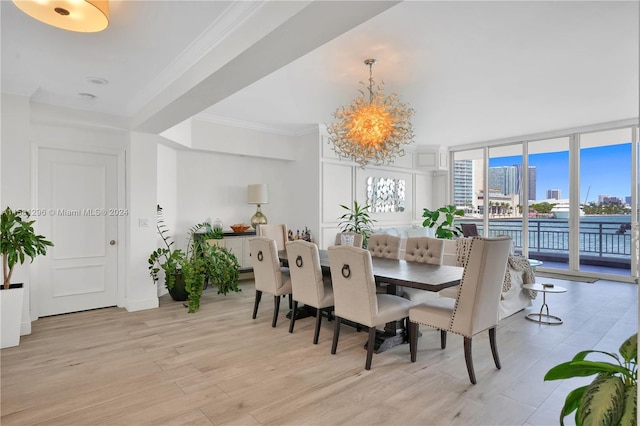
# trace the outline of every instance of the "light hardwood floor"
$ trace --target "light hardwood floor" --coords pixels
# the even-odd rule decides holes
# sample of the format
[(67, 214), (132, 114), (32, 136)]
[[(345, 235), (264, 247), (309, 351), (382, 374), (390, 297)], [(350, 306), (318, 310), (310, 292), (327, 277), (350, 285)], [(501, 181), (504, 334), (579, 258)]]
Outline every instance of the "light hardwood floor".
[(188, 314), (181, 304), (162, 296), (160, 309), (129, 313), (118, 307), (44, 318), (34, 322), (32, 335), (22, 337), (20, 347), (1, 350), (1, 425), (126, 425), (153, 424), (332, 425), (336, 424), (436, 425), (459, 424), (498, 425), (558, 425), (559, 412), (568, 391), (592, 379), (586, 378), (544, 383), (543, 376), (552, 365), (568, 360), (581, 349), (592, 348), (616, 352), (621, 342), (638, 329), (637, 285), (603, 281), (591, 284), (545, 279), (568, 288), (568, 293), (548, 295), (551, 312), (565, 319), (561, 326), (539, 325), (524, 319), (525, 312), (537, 311), (542, 301), (539, 295), (532, 308), (501, 321), (497, 335), (503, 370), (495, 370), (486, 332), (472, 340), (478, 385), (471, 385), (466, 372), (461, 337), (450, 334), (446, 350), (439, 349), (439, 332), (422, 327), (417, 363), (410, 363), (408, 344), (374, 356), (371, 371), (364, 370), (366, 333), (342, 326), (337, 355), (330, 355), (332, 324), (324, 320), (318, 345), (312, 344), (314, 318), (298, 320), (294, 334), (288, 334), (287, 304), (282, 302), (278, 328), (271, 328), (272, 297), (264, 297), (256, 320), (251, 319), (254, 290), (252, 281), (241, 282), (242, 293), (224, 297), (206, 289), (199, 313)]

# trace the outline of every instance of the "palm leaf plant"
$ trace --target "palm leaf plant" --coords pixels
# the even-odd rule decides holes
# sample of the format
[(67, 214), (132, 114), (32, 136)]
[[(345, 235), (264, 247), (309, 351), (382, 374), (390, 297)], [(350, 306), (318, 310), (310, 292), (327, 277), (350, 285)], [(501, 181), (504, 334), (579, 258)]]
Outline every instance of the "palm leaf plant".
[[(555, 380), (589, 376), (597, 374), (596, 378), (588, 385), (582, 386), (571, 391), (567, 396), (560, 415), (560, 424), (564, 426), (564, 418), (576, 410), (575, 420), (576, 426), (587, 425), (637, 425), (637, 333), (636, 333), (623, 342), (619, 349), (621, 358), (615, 353), (593, 350), (580, 351), (572, 360), (558, 365), (552, 368), (546, 373), (544, 380)], [(613, 359), (615, 363), (609, 362), (585, 360), (588, 354), (602, 354)]]
[(338, 225), (342, 232), (353, 232), (362, 236), (362, 246), (366, 248), (369, 235), (373, 233), (372, 224), (377, 221), (370, 218), (369, 213), (370, 205), (359, 205), (357, 201), (354, 201), (352, 208), (345, 205), (340, 205), (340, 207), (346, 210), (346, 213), (339, 217), (340, 221)]
[(435, 235), (437, 238), (450, 239), (463, 235), (463, 233), (460, 225), (455, 223), (455, 217), (460, 217), (464, 216), (464, 210), (460, 209), (457, 209), (455, 205), (446, 205), (435, 210), (423, 209), (423, 216), (425, 219), (423, 222), (423, 227), (436, 228)]

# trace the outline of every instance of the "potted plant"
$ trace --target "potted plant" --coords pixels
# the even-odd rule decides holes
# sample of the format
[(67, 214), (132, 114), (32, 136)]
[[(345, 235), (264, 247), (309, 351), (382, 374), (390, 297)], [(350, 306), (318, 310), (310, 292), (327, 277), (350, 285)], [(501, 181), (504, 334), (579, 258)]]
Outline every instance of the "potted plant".
[(183, 276), (180, 265), (180, 261), (184, 256), (182, 251), (172, 247), (174, 243), (164, 222), (161, 205), (157, 205), (157, 221), (156, 228), (164, 244), (165, 245), (152, 252), (148, 260), (150, 275), (155, 284), (159, 279), (159, 272), (161, 268), (164, 272), (165, 278), (165, 287), (173, 299), (177, 301), (185, 301), (188, 297)]
[(239, 264), (235, 255), (222, 245), (209, 243), (213, 241), (219, 241), (218, 235), (222, 235), (222, 229), (218, 227), (212, 228), (208, 221), (193, 226), (190, 230), (190, 234), (187, 251), (181, 263), (182, 268), (185, 278), (186, 289), (189, 295), (189, 304), (190, 312), (195, 312), (199, 307), (200, 298), (208, 280), (218, 288), (218, 294), (226, 295), (231, 291), (237, 292), (242, 291), (238, 288), (239, 272)]
[(460, 217), (464, 216), (464, 210), (460, 209), (457, 209), (455, 205), (446, 205), (435, 210), (423, 209), (423, 216), (425, 219), (422, 226), (432, 228), (436, 227), (435, 235), (437, 238), (452, 239), (455, 237), (461, 236), (463, 233), (460, 225), (454, 223), (455, 218), (456, 216)]
[(148, 259), (150, 274), (155, 284), (159, 280), (158, 274), (161, 268), (165, 273), (165, 285), (174, 300), (181, 301), (188, 300), (189, 313), (195, 312), (199, 309), (201, 296), (208, 278), (218, 285), (218, 294), (226, 294), (230, 291), (238, 292), (239, 265), (235, 256), (224, 247), (209, 245), (206, 241), (214, 238), (215, 232), (207, 222), (200, 223), (192, 227), (189, 232), (189, 240), (185, 251), (172, 248), (173, 242), (168, 234), (168, 230), (162, 218), (162, 208), (158, 206), (158, 217), (157, 228), (165, 246), (153, 251)]
[(340, 223), (338, 225), (342, 232), (351, 232), (359, 234), (362, 236), (362, 247), (366, 248), (369, 235), (373, 233), (373, 229), (372, 226), (375, 220), (371, 219), (369, 215), (370, 205), (361, 206), (356, 201), (353, 202), (353, 209), (345, 205), (339, 205), (348, 212), (339, 217)]
[[(589, 350), (582, 351), (575, 355), (572, 360), (558, 365), (552, 368), (546, 373), (544, 380), (555, 380), (589, 376), (597, 374), (596, 378), (588, 385), (575, 389), (568, 394), (560, 415), (560, 424), (564, 426), (564, 418), (576, 410), (575, 423), (579, 426), (584, 424), (613, 425), (635, 425), (637, 420), (637, 332), (622, 343), (619, 349), (622, 360), (617, 354), (603, 351)], [(614, 359), (616, 363), (585, 360), (586, 356), (594, 353), (603, 354)]]
[(27, 256), (33, 261), (36, 256), (46, 254), (47, 247), (54, 245), (43, 236), (36, 233), (33, 227), (35, 220), (28, 220), (31, 214), (24, 210), (17, 210), (13, 211), (9, 206), (0, 214), (0, 251), (2, 255), (3, 269), (3, 285), (0, 290), (0, 308), (2, 317), (1, 348), (7, 347), (18, 346), (20, 337), (20, 324), (22, 316), (23, 294), (23, 283), (10, 284), (15, 265), (24, 263)]

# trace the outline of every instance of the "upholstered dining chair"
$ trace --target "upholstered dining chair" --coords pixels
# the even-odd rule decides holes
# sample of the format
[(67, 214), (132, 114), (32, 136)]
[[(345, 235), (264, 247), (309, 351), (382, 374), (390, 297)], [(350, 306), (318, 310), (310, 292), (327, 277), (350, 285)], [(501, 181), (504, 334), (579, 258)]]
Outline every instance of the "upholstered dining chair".
[(284, 272), (281, 270), (276, 243), (273, 239), (262, 237), (254, 237), (249, 240), (251, 258), (254, 274), (255, 285), (256, 291), (253, 314), (253, 319), (256, 319), (258, 308), (263, 292), (274, 295), (274, 310), (272, 322), (272, 327), (276, 327), (279, 310), (281, 296), (288, 295), (291, 301), (292, 286), (288, 272)]
[(409, 309), (409, 326), (411, 361), (416, 361), (419, 324), (430, 326), (441, 330), (441, 349), (446, 348), (446, 333), (450, 332), (464, 336), (464, 350), (467, 369), (471, 384), (477, 384), (472, 357), (472, 337), (485, 330), (489, 331), (490, 344), (494, 362), (497, 368), (501, 368), (496, 341), (496, 329), (498, 322), (499, 303), (511, 242), (509, 237), (488, 238), (473, 237), (467, 261), (459, 287), (457, 299), (445, 298), (434, 299)]
[(286, 224), (260, 224), (257, 229), (256, 235), (268, 238), (273, 239), (276, 243), (277, 250), (285, 250), (286, 248), (285, 244), (288, 240)]
[[(402, 239), (401, 237), (384, 234), (373, 234), (368, 237), (367, 248), (372, 257), (388, 258), (393, 259), (399, 259), (400, 255)], [(385, 283), (379, 283), (376, 287), (377, 293), (387, 293), (387, 289)]]
[(334, 332), (331, 353), (336, 354), (340, 330), (341, 319), (345, 319), (369, 327), (369, 336), (365, 369), (370, 370), (375, 342), (376, 328), (388, 322), (406, 319), (413, 302), (398, 296), (387, 294), (376, 294), (375, 280), (373, 273), (371, 255), (367, 250), (351, 246), (330, 246), (328, 250), (333, 288), (334, 292), (335, 316)]
[(344, 233), (340, 232), (336, 234), (335, 243), (335, 245), (342, 245), (342, 240), (341, 236), (345, 234), (352, 235), (354, 236), (354, 241), (353, 245), (357, 247), (362, 247), (362, 235), (357, 233), (352, 232), (348, 232)]
[(368, 239), (367, 248), (373, 257), (381, 257), (386, 258), (399, 259), (400, 255), (402, 238), (398, 236), (394, 236), (385, 234), (371, 234)]
[[(411, 237), (406, 239), (405, 260), (407, 261), (431, 264), (437, 265), (441, 265), (443, 260), (445, 240), (431, 237)], [(418, 303), (422, 303), (428, 300), (438, 297), (438, 293), (413, 288), (403, 287), (403, 291), (402, 296), (410, 300)]]
[(318, 248), (315, 244), (301, 240), (297, 240), (286, 243), (287, 256), (289, 260), (289, 270), (291, 278), (293, 305), (293, 310), (291, 315), (289, 333), (293, 332), (296, 319), (296, 313), (299, 303), (316, 308), (316, 319), (313, 343), (318, 343), (322, 317), (322, 310), (333, 307), (334, 297), (330, 276), (323, 276), (321, 267)]

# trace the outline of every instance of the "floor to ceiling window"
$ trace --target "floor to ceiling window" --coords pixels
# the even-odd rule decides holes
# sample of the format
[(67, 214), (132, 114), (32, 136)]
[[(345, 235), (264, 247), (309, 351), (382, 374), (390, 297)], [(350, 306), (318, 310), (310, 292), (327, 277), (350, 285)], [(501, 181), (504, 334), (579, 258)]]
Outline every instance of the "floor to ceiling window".
[[(494, 147), (489, 147), (488, 187), (483, 191), (485, 209), (488, 215), (489, 225), (489, 236), (504, 235), (509, 235), (512, 239), (516, 251), (521, 252), (523, 247), (522, 236), (522, 218), (523, 206), (531, 199), (535, 199), (535, 168), (528, 167), (528, 172), (523, 168), (522, 143), (513, 145)], [(528, 189), (525, 188), (525, 179), (528, 179), (529, 185)]]
[(609, 273), (629, 275), (631, 266), (631, 194), (633, 189), (632, 174), (632, 133), (630, 128), (582, 134), (579, 139), (580, 151), (580, 190), (581, 206), (579, 210), (580, 247), (579, 256), (579, 269), (585, 271), (599, 270), (593, 267), (606, 267)]
[(516, 252), (544, 262), (544, 268), (564, 270), (575, 274), (630, 277), (637, 272), (637, 253), (640, 249), (640, 235), (634, 240), (632, 231), (639, 218), (638, 199), (640, 184), (638, 173), (640, 143), (637, 130), (627, 127), (622, 129), (577, 133), (541, 140), (525, 141), (452, 152), (452, 187), (453, 203), (466, 212), (461, 222), (474, 222), (482, 236), (508, 235), (513, 239)]
[(530, 169), (535, 170), (535, 174), (531, 175), (529, 186), (534, 188), (533, 197), (529, 199), (528, 210), (528, 253), (529, 257), (545, 262), (548, 266), (561, 269), (569, 269), (569, 252), (570, 232), (568, 219), (569, 215), (570, 194), (569, 153), (569, 137), (530, 141), (527, 145), (528, 151), (528, 164)]

